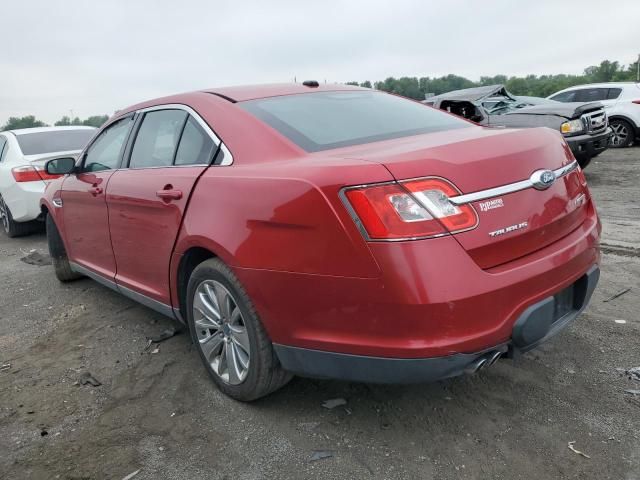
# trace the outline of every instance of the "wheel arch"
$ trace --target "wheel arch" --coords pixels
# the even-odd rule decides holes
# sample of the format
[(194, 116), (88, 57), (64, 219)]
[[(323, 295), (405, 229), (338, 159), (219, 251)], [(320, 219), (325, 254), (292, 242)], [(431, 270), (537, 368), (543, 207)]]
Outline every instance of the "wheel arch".
[(614, 120), (621, 120), (625, 121), (630, 124), (634, 131), (636, 137), (640, 136), (640, 126), (636, 125), (636, 124), (633, 119), (625, 115), (621, 114), (613, 114), (608, 117), (609, 123)]
[(59, 209), (54, 208), (49, 202), (46, 198), (42, 198), (40, 202), (40, 211), (43, 217), (43, 220), (46, 220), (46, 216), (51, 216), (59, 231), (62, 235), (62, 217), (57, 215)]
[(175, 278), (175, 289), (177, 297), (177, 305), (182, 319), (186, 322), (187, 315), (186, 306), (187, 289), (190, 276), (194, 269), (199, 265), (205, 261), (212, 258), (219, 258), (216, 254), (208, 248), (200, 246), (192, 246), (180, 255), (180, 259), (178, 263)]

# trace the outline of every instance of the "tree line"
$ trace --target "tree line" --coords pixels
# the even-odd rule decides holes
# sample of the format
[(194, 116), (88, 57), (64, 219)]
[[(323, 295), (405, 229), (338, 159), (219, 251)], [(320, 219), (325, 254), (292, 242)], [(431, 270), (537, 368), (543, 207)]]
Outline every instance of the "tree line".
[[(107, 120), (109, 115), (95, 115), (82, 120), (78, 117), (72, 118), (68, 116), (64, 116), (59, 120), (54, 123), (54, 126), (86, 126), (101, 127)], [(17, 129), (50, 126), (42, 121), (37, 119), (34, 115), (27, 115), (29, 116), (17, 117), (10, 117), (6, 123), (0, 127), (0, 131)]]
[(616, 61), (603, 60), (599, 65), (587, 67), (581, 75), (569, 75), (565, 74), (551, 75), (529, 75), (522, 77), (500, 75), (480, 77), (479, 81), (472, 81), (464, 77), (452, 74), (440, 77), (404, 77), (398, 78), (390, 77), (382, 81), (349, 82), (347, 84), (377, 89), (422, 101), (428, 95), (432, 94), (437, 95), (451, 91), (468, 88), (498, 84), (504, 84), (508, 91), (516, 95), (546, 97), (558, 91), (572, 86), (591, 83), (626, 81), (637, 81), (637, 62), (626, 66)]
[[(562, 89), (581, 84), (622, 81), (637, 81), (637, 62), (626, 66), (616, 61), (603, 60), (599, 65), (587, 67), (581, 75), (569, 75), (565, 74), (551, 75), (529, 75), (522, 77), (500, 75), (480, 77), (479, 81), (472, 81), (464, 77), (452, 74), (440, 77), (403, 77), (399, 78), (389, 77), (383, 81), (346, 82), (349, 84), (369, 88), (373, 88), (415, 99), (420, 100), (431, 94), (437, 95), (454, 90), (496, 84), (504, 84), (509, 91), (514, 94), (541, 97), (546, 97)], [(37, 119), (32, 115), (21, 117), (10, 117), (6, 124), (0, 127), (0, 131), (13, 129), (48, 126), (47, 124)], [(82, 120), (77, 117), (72, 119), (68, 116), (64, 116), (53, 124), (56, 126), (75, 125), (85, 125), (99, 127), (108, 119), (108, 115), (95, 115)]]

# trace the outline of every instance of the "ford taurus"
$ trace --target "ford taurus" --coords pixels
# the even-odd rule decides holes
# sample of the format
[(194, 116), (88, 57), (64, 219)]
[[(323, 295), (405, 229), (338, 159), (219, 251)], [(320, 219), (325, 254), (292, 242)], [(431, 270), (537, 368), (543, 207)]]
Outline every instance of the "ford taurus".
[(305, 82), (301, 84), (218, 88), (153, 100), (122, 110), (107, 122), (78, 157), (50, 159), (45, 168), (50, 175), (65, 175), (49, 184), (41, 205), (46, 218), (48, 242), (57, 277), (66, 282), (85, 275), (186, 325), (210, 376), (224, 393), (246, 402), (283, 387), (293, 374), (355, 381), (396, 383), (432, 381), (486, 368), (500, 358), (530, 350), (563, 329), (585, 308), (598, 281), (600, 224), (583, 174), (561, 133), (547, 128), (495, 129), (479, 126), (445, 112), (389, 94), (356, 87)]

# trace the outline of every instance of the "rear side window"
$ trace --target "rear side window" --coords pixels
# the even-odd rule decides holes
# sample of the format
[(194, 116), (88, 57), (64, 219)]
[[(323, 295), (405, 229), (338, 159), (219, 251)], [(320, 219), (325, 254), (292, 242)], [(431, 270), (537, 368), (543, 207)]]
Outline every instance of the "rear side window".
[(212, 139), (192, 117), (189, 118), (184, 128), (175, 159), (175, 165), (184, 165), (209, 164), (212, 158), (215, 145)]
[(118, 168), (124, 144), (132, 122), (132, 116), (116, 121), (100, 133), (96, 140), (90, 146), (85, 156), (83, 170), (93, 172)]
[(172, 165), (177, 146), (188, 114), (181, 110), (159, 110), (149, 112), (145, 114), (135, 140), (130, 159), (129, 168), (167, 167)]
[(306, 151), (312, 152), (451, 129), (471, 127), (470, 123), (416, 102), (380, 92), (361, 91), (357, 92), (322, 92), (274, 97), (243, 102), (236, 104), (273, 128)]
[(607, 99), (608, 92), (608, 88), (588, 88), (586, 89), (582, 89), (577, 91), (576, 97), (575, 101), (580, 102), (588, 102), (599, 101)]
[(609, 88), (608, 91), (607, 99), (617, 99), (620, 95), (622, 91), (622, 89), (620, 88)]
[(16, 136), (20, 149), (24, 155), (33, 155), (60, 152), (82, 150), (93, 136), (96, 130), (92, 129), (76, 129), (74, 130), (63, 130), (29, 133), (20, 134)]
[(6, 137), (0, 135), (0, 163), (4, 158), (4, 151), (6, 147), (7, 141)]

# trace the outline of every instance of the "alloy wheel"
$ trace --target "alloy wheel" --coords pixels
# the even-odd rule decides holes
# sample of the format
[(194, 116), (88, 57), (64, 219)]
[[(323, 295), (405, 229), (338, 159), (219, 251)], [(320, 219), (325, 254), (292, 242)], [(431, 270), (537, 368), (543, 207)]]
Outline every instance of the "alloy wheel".
[(233, 296), (226, 287), (216, 280), (205, 280), (197, 286), (193, 303), (193, 310), (194, 326), (199, 348), (215, 374), (224, 382), (231, 385), (237, 385), (243, 382), (247, 377), (250, 361), (250, 342), (243, 316)]
[(0, 198), (0, 222), (6, 233), (7, 232), (8, 233), (10, 229), (9, 218), (9, 213), (8, 208), (1, 195)]
[(613, 133), (610, 141), (612, 146), (617, 146), (625, 144), (630, 134), (625, 124), (621, 123), (613, 123), (611, 126)]

